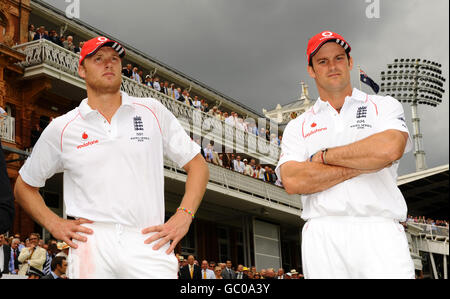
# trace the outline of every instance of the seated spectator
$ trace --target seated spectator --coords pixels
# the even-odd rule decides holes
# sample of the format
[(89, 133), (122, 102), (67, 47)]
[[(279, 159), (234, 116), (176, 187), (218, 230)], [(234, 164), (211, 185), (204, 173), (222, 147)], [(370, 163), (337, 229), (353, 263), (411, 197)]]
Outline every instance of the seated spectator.
[(48, 38), (49, 40), (50, 41), (62, 47), (63, 45), (60, 40), (60, 38), (55, 30), (51, 30)]
[(28, 42), (33, 41), (36, 34), (35, 26), (32, 24), (31, 23), (28, 27)]
[(248, 160), (246, 159), (243, 160), (244, 164), (244, 173), (243, 171), (244, 175), (245, 175), (253, 177), (254, 173), (254, 171), (250, 164), (248, 164)]
[(270, 167), (268, 166), (265, 167), (264, 177), (264, 181), (270, 183), (274, 183), (273, 178), (272, 174), (271, 176)]
[(226, 116), (225, 123), (227, 124), (234, 127), (236, 125), (234, 116), (234, 112), (231, 112), (231, 115), (227, 117)]
[(168, 90), (168, 96), (172, 98), (173, 99), (175, 99), (175, 97), (174, 93), (175, 87), (174, 83), (171, 83)]
[(224, 156), (222, 153), (218, 155), (219, 157), (219, 164), (218, 165), (222, 167), (224, 167), (223, 158), (224, 160)]
[(74, 52), (78, 54), (81, 53), (81, 49), (83, 48), (84, 42), (79, 42), (79, 46), (75, 47)]
[(145, 80), (144, 84), (149, 87), (152, 88), (153, 88), (153, 84), (152, 79), (150, 76), (151, 75), (147, 75), (145, 76)]
[(241, 173), (244, 173), (245, 167), (245, 166), (244, 162), (241, 161), (241, 157), (239, 155), (236, 158), (235, 162), (234, 160), (234, 171)]
[(189, 100), (189, 106), (191, 106), (192, 108), (193, 104), (193, 99), (191, 97), (189, 92), (187, 92), (188, 102)]
[(271, 134), (270, 135), (270, 143), (278, 146), (279, 145), (279, 141), (277, 136), (275, 136), (277, 135), (273, 133)]
[(187, 89), (184, 89), (182, 94), (180, 98), (178, 100), (189, 106), (192, 106), (192, 103), (189, 97), (189, 95)]
[(142, 83), (142, 80), (140, 76), (139, 75), (139, 71), (137, 67), (134, 67), (133, 70), (132, 74), (131, 79), (137, 82), (138, 83)]
[(54, 258), (51, 263), (51, 272), (47, 275), (42, 277), (41, 279), (65, 279), (66, 277), (66, 272), (68, 263), (67, 262), (65, 257), (63, 257), (59, 256)]
[(75, 46), (73, 42), (73, 37), (71, 36), (67, 36), (66, 42), (65, 40), (63, 43), (63, 47), (68, 50), (72, 52), (74, 52)]
[(128, 63), (126, 67), (122, 69), (122, 74), (126, 77), (131, 78), (133, 74), (132, 67), (132, 65)]
[(57, 249), (61, 251), (60, 252), (56, 254), (56, 257), (60, 256), (63, 257), (67, 258), (69, 253), (70, 246), (68, 246), (68, 244), (64, 242), (59, 242), (61, 243), (57, 243)]
[(143, 72), (141, 69), (138, 73), (140, 79), (140, 83), (145, 84), (145, 82), (143, 80), (144, 76), (143, 78)]
[(224, 121), (223, 114), (223, 112), (219, 110), (215, 117), (220, 121)]
[(232, 169), (232, 167), (231, 158), (229, 153), (224, 153), (222, 156), (222, 161), (223, 167), (228, 169)]
[(203, 106), (203, 112), (208, 113), (210, 109), (209, 106), (209, 105), (206, 101)]
[(254, 173), (254, 177), (257, 179), (264, 181), (264, 174), (265, 172), (264, 167), (263, 169), (259, 163), (258, 165), (256, 165)]
[(201, 110), (202, 107), (201, 102), (198, 98), (198, 96), (194, 96), (194, 99), (193, 104), (194, 108)]
[(236, 128), (241, 129), (239, 130), (245, 131), (245, 129), (244, 122), (242, 118), (238, 117), (235, 124), (236, 124)]
[(207, 146), (208, 147), (205, 147), (203, 151), (204, 151), (205, 156), (204, 156), (206, 161), (211, 163), (213, 160), (213, 148), (210, 142)]
[(174, 91), (174, 99), (179, 101), (183, 101), (183, 99), (180, 99), (181, 95), (181, 88), (176, 88)]
[(153, 83), (153, 88), (159, 92), (161, 91), (161, 87), (159, 82), (159, 78), (157, 77), (156, 77)]
[(45, 33), (45, 26), (40, 26), (33, 38), (33, 40), (47, 39), (47, 41), (49, 37)]
[(165, 81), (161, 88), (161, 92), (166, 95), (170, 94), (169, 93), (169, 82), (167, 81)]
[(228, 112), (223, 112), (222, 116), (222, 120), (226, 123), (226, 119), (229, 117)]
[(212, 106), (214, 107), (210, 110), (209, 110), (207, 114), (212, 115), (210, 116), (215, 116), (216, 114), (217, 112), (218, 114), (218, 107), (216, 106)]
[(213, 146), (212, 151), (213, 156), (212, 163), (215, 165), (220, 165), (220, 161), (218, 153), (215, 150)]
[(29, 239), (29, 247), (22, 249), (18, 258), (19, 263), (22, 263), (19, 267), (19, 275), (26, 275), (31, 266), (40, 271), (43, 271), (43, 266), (46, 260), (47, 254), (46, 250), (38, 246), (38, 243), (40, 238), (39, 234), (35, 233), (31, 233)]
[(222, 268), (220, 266), (216, 266), (214, 269), (215, 279), (223, 279), (222, 274), (221, 276)]

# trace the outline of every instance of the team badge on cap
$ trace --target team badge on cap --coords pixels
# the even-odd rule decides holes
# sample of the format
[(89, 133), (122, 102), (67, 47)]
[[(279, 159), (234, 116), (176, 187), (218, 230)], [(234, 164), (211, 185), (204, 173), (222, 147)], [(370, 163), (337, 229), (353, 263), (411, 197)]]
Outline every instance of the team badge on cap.
[(81, 50), (79, 64), (80, 65), (85, 58), (93, 55), (101, 48), (106, 46), (109, 47), (113, 48), (119, 55), (122, 59), (125, 55), (125, 49), (122, 45), (115, 41), (101, 36), (102, 37), (97, 37), (90, 40), (86, 42), (85, 43)]
[(308, 65), (310, 62), (311, 57), (315, 55), (317, 53), (321, 46), (325, 44), (326, 42), (333, 41), (333, 40), (344, 48), (347, 53), (350, 53), (351, 49), (350, 45), (348, 44), (342, 36), (336, 33), (329, 31), (324, 31), (320, 33), (311, 38), (308, 43), (306, 56), (307, 54)]

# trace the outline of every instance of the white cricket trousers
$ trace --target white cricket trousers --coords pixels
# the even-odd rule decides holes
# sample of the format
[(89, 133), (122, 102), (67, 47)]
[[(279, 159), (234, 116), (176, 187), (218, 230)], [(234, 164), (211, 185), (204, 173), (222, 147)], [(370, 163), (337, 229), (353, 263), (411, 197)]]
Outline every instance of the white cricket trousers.
[(409, 250), (407, 238), (402, 225), (392, 219), (377, 217), (330, 216), (310, 219), (304, 226), (302, 232), (302, 260), (304, 276), (309, 279), (415, 279), (414, 265)]
[(165, 252), (170, 245), (166, 244), (158, 250), (153, 250), (152, 247), (160, 241), (158, 240), (150, 244), (144, 244), (144, 241), (153, 234), (142, 235), (141, 229), (124, 226), (119, 224), (103, 223), (82, 224), (94, 231), (92, 235), (81, 233), (80, 234), (87, 237), (88, 242), (73, 241), (78, 245), (77, 249), (69, 248), (67, 276), (72, 279), (125, 279), (129, 278), (142, 279), (177, 279), (178, 261), (174, 254), (167, 255)]

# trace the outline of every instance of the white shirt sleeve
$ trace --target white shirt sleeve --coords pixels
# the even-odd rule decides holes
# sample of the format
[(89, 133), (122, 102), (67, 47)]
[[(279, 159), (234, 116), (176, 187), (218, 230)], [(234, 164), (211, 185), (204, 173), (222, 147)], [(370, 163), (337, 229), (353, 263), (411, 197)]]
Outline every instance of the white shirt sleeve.
[(175, 116), (164, 106), (161, 103), (157, 102), (157, 109), (159, 110), (159, 114), (161, 118), (161, 128), (163, 140), (163, 149), (164, 153), (168, 158), (177, 163), (178, 167), (182, 167), (192, 160), (196, 155), (201, 153), (201, 149), (199, 145), (194, 142), (185, 131)]
[(63, 166), (61, 157), (62, 155), (60, 147), (60, 133), (57, 125), (58, 121), (55, 119), (49, 124), (43, 132), (33, 148), (32, 152), (20, 170), (19, 173), (24, 182), (31, 186), (40, 188), (45, 186), (45, 181), (57, 173), (63, 172)]
[(301, 132), (300, 118), (290, 121), (284, 132), (281, 145), (281, 152), (279, 161), (277, 166), (275, 170), (277, 176), (281, 182), (280, 166), (289, 161), (303, 162), (308, 159), (306, 146), (303, 138)]
[(379, 125), (380, 132), (391, 129), (393, 129), (408, 133), (408, 138), (404, 153), (409, 152), (412, 148), (412, 143), (408, 128), (406, 124), (403, 107), (399, 101), (392, 97), (388, 96), (383, 98), (379, 103), (378, 107), (380, 116)]

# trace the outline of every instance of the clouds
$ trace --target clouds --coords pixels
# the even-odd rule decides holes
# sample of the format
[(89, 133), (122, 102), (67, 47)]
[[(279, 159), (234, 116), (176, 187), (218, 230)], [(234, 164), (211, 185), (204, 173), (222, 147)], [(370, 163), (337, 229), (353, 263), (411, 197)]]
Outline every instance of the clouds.
[[(305, 81), (310, 86), (310, 95), (317, 97), (314, 81), (307, 75), (305, 52), (308, 39), (315, 34), (326, 29), (341, 33), (351, 45), (355, 65), (360, 65), (365, 72), (377, 82), (381, 83), (380, 72), (397, 57), (423, 58), (437, 61), (443, 65), (444, 77), (448, 79), (449, 61), (448, 57), (449, 31), (448, 0), (380, 0), (380, 19), (367, 19), (365, 12), (368, 5), (365, 0), (316, 0), (312, 1), (286, 0), (135, 0), (131, 1), (105, 0), (88, 1), (81, 0), (81, 20), (129, 44), (184, 73), (239, 101), (261, 113), (262, 108), (271, 109), (278, 104), (287, 104), (300, 96), (300, 81)], [(449, 144), (448, 103), (449, 85), (447, 80), (443, 104), (436, 108), (418, 107), (428, 166), (433, 167), (448, 163)], [(401, 162), (399, 173), (406, 174), (415, 170), (414, 155), (410, 152)], [(68, 4), (61, 0), (47, 0), (48, 3), (64, 11)], [(412, 132), (410, 106), (403, 104), (409, 127)], [(352, 74), (352, 84), (359, 88), (359, 75), (356, 69)]]

